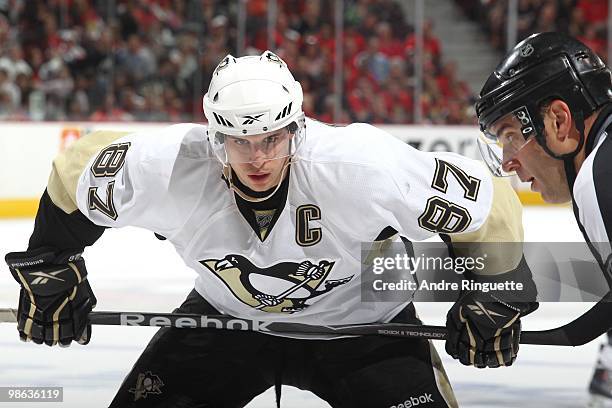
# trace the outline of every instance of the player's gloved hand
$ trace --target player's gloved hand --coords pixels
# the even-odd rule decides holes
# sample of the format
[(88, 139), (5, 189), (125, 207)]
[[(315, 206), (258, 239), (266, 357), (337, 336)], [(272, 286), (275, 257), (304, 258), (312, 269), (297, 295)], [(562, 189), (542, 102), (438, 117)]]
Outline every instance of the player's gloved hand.
[(14, 278), (21, 286), (18, 310), (18, 330), (22, 341), (31, 340), (38, 344), (68, 346), (74, 340), (81, 344), (88, 344), (92, 330), (87, 317), (96, 304), (96, 299), (86, 278), (87, 272), (80, 252), (74, 251), (55, 252), (49, 248), (40, 248), (32, 251), (7, 253), (5, 259)]
[(520, 318), (537, 308), (537, 303), (523, 302), (504, 302), (494, 294), (477, 291), (470, 291), (463, 295), (453, 306), (447, 314), (446, 326), (448, 330), (448, 336), (445, 346), (447, 353), (465, 365), (472, 365), (479, 368), (490, 367), (510, 366), (515, 361), (519, 347), (521, 324)]

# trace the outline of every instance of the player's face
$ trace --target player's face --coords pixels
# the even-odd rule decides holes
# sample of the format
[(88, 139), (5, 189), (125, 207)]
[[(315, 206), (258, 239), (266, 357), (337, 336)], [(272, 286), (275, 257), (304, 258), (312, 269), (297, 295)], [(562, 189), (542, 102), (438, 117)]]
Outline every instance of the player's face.
[(289, 159), (291, 136), (287, 129), (281, 129), (276, 131), (245, 137), (226, 136), (225, 147), (231, 167), (244, 185), (255, 191), (261, 192), (272, 188), (282, 182), (283, 170)]
[(532, 191), (539, 193), (544, 201), (551, 203), (562, 203), (570, 201), (571, 197), (566, 178), (563, 162), (552, 157), (539, 145), (532, 134), (527, 139), (523, 136), (521, 124), (512, 113), (495, 122), (491, 127), (491, 132), (496, 135), (503, 150), (503, 170), (507, 172), (515, 172), (521, 181), (530, 183)]

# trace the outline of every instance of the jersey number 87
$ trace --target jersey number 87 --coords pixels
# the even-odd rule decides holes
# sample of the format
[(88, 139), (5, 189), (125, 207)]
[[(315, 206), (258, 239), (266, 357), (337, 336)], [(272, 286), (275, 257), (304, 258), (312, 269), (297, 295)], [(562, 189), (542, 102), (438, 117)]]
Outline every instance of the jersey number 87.
[[(458, 233), (463, 231), (470, 225), (472, 218), (467, 209), (461, 206), (436, 195), (428, 199), (424, 212), (419, 216), (418, 220), (419, 226), (429, 231), (437, 233)], [(481, 180), (472, 176), (470, 176), (457, 166), (442, 160), (436, 158), (436, 167), (431, 186), (434, 189), (446, 194), (448, 186), (447, 178), (449, 173), (451, 173), (464, 191), (464, 198), (473, 201), (477, 200)]]

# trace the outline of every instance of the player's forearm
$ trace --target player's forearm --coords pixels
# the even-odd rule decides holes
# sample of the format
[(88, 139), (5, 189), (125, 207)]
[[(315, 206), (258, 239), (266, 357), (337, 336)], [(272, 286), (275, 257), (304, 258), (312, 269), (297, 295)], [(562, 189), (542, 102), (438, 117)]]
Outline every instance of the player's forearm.
[(42, 247), (52, 247), (59, 250), (70, 249), (81, 249), (94, 243), (104, 232), (105, 228), (94, 224), (83, 215), (80, 211), (76, 210), (69, 214), (65, 212), (53, 202), (46, 189), (39, 203), (39, 208), (36, 216), (34, 229), (30, 239), (28, 249), (34, 249)]

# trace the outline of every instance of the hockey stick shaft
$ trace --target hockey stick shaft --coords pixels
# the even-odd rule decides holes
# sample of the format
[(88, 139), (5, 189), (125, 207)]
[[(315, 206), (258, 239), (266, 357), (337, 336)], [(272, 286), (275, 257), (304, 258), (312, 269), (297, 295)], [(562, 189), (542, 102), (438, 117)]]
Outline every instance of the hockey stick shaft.
[[(238, 318), (221, 315), (211, 315), (159, 313), (121, 312), (111, 312), (102, 311), (89, 313), (89, 322), (94, 325), (161, 327), (190, 328), (202, 328), (251, 331), (274, 334), (341, 336), (381, 335), (413, 338), (442, 339), (446, 338), (446, 327), (417, 325), (388, 323), (382, 324), (364, 324), (337, 326), (314, 325), (289, 322), (268, 322)], [(0, 323), (4, 322), (13, 323), (17, 321), (17, 309), (0, 309)]]
[[(220, 315), (177, 314), (163, 313), (91, 312), (89, 316), (90, 322), (95, 325), (149, 326), (187, 328), (203, 328), (256, 331), (269, 334), (344, 336), (379, 335), (408, 338), (417, 338), (441, 340), (446, 339), (447, 331), (445, 327), (439, 326), (390, 323), (345, 325), (341, 326), (320, 326), (289, 322), (268, 322), (236, 318)], [(522, 331), (520, 344), (528, 344), (569, 346), (577, 346), (585, 344), (605, 333), (612, 327), (612, 293), (608, 294), (589, 310), (573, 321), (563, 326), (548, 330), (538, 331)], [(18, 312), (14, 309), (0, 309), (0, 322), (16, 322)]]
[[(306, 279), (299, 283), (288, 289), (284, 292), (277, 296), (275, 298), (282, 301), (285, 297), (294, 292), (312, 280), (312, 278), (306, 278)], [(264, 308), (269, 305), (262, 303), (261, 304), (255, 307), (255, 309), (260, 310)]]

